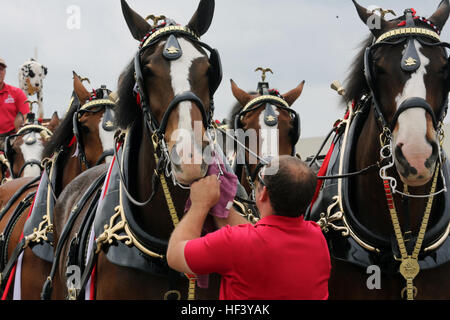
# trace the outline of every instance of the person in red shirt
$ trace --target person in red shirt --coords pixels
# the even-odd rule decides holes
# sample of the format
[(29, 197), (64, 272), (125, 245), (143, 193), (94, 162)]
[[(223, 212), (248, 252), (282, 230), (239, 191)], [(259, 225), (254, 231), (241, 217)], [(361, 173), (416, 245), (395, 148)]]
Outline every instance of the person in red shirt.
[(29, 105), (27, 102), (27, 98), (24, 92), (20, 89), (9, 85), (4, 82), (7, 66), (4, 60), (0, 58), (0, 141), (0, 149), (3, 149), (4, 139), (9, 135), (15, 133), (15, 124), (14, 124), (16, 117), (20, 112), (25, 119), (27, 114), (30, 112)]
[[(328, 284), (331, 268), (328, 246), (319, 226), (313, 222), (304, 220), (303, 215), (312, 199), (316, 184), (316, 177), (312, 170), (301, 160), (291, 156), (282, 156), (273, 160), (269, 166), (263, 167), (259, 173), (256, 189), (256, 204), (262, 219), (255, 225), (246, 224), (235, 226), (227, 226), (215, 232), (201, 237), (202, 226), (209, 211), (220, 199), (220, 184), (215, 176), (210, 176), (197, 182), (192, 185), (190, 198), (192, 203), (191, 208), (174, 231), (169, 241), (167, 260), (170, 267), (180, 272), (198, 276), (217, 272), (222, 276), (220, 292), (220, 300), (328, 300)], [(273, 167), (278, 168), (275, 174), (264, 174), (269, 171)]]

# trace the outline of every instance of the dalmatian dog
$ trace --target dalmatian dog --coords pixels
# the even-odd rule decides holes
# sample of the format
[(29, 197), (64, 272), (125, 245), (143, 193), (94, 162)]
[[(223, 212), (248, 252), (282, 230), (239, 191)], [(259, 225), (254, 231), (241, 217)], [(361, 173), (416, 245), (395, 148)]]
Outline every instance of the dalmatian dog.
[[(44, 118), (43, 101), (43, 82), (48, 72), (47, 68), (41, 64), (36, 61), (35, 59), (31, 58), (30, 60), (25, 62), (21, 67), (19, 71), (19, 85), (22, 90), (26, 93), (27, 97), (37, 94), (38, 114), (38, 118)], [(32, 105), (29, 106), (32, 107)]]

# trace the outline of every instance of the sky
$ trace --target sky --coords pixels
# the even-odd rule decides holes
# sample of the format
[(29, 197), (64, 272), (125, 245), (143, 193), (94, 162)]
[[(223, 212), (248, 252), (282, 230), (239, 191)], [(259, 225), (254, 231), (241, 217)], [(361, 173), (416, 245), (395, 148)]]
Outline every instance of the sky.
[[(367, 37), (369, 31), (359, 18), (351, 0), (216, 0), (215, 14), (211, 27), (201, 40), (220, 51), (224, 72), (223, 81), (215, 96), (216, 118), (221, 120), (227, 116), (236, 101), (231, 92), (230, 79), (234, 80), (239, 87), (247, 91), (255, 90), (261, 78), (259, 73), (253, 71), (258, 67), (270, 67), (275, 73), (267, 78), (271, 87), (285, 93), (296, 87), (305, 79), (306, 84), (302, 95), (292, 107), (300, 114), (302, 125), (302, 138), (325, 136), (335, 121), (344, 115), (344, 107), (337, 93), (329, 88), (334, 79), (344, 82), (361, 42)], [(116, 90), (118, 77), (138, 49), (138, 43), (131, 35), (122, 14), (120, 0), (0, 0), (0, 27), (2, 38), (0, 57), (6, 60), (8, 67), (5, 82), (18, 87), (18, 71), (21, 65), (35, 55), (37, 48), (37, 60), (48, 68), (48, 75), (44, 82), (44, 105), (46, 118), (56, 110), (60, 117), (64, 116), (72, 93), (72, 70), (91, 80), (92, 87), (85, 83), (88, 89), (105, 85), (112, 90)], [(188, 23), (198, 6), (198, 0), (128, 0), (128, 4), (145, 18), (148, 14), (165, 15), (184, 25)], [(440, 0), (358, 0), (365, 8), (374, 5), (393, 10), (400, 16), (407, 7), (414, 7), (420, 16), (429, 17), (435, 12)], [(442, 34), (442, 41), (450, 41), (446, 26)], [(78, 16), (80, 25), (74, 25)]]

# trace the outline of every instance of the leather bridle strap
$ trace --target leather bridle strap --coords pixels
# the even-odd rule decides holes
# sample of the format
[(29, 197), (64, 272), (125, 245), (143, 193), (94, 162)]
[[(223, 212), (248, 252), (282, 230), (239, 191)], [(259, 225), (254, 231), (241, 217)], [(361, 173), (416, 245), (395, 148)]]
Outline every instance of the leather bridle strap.
[(402, 113), (410, 109), (421, 108), (423, 109), (431, 116), (434, 128), (437, 129), (439, 124), (433, 111), (431, 107), (425, 99), (417, 97), (413, 97), (405, 100), (399, 107), (394, 115), (394, 116), (390, 124), (390, 128), (391, 132), (394, 131), (396, 125), (399, 117)]
[(191, 101), (197, 106), (200, 111), (202, 115), (202, 119), (204, 128), (209, 128), (210, 126), (211, 114), (207, 116), (203, 103), (198, 96), (197, 96), (192, 92), (189, 91), (176, 95), (169, 105), (165, 113), (157, 131), (157, 134), (160, 139), (164, 136), (167, 126), (169, 118), (172, 113), (178, 106), (182, 102)]
[(17, 177), (14, 178), (20, 177), (27, 166), (29, 166), (38, 165), (42, 173), (43, 169), (43, 167), (40, 161), (33, 159), (31, 160), (26, 161), (19, 171)]

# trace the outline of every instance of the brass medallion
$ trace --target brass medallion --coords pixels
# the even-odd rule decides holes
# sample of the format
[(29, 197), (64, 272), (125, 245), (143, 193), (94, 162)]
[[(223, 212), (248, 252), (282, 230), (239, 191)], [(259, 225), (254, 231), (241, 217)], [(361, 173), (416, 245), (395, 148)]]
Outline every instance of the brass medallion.
[(417, 260), (412, 258), (408, 258), (404, 260), (403, 261), (400, 266), (400, 272), (405, 279), (413, 279), (418, 275), (420, 271), (420, 267)]
[(411, 57), (407, 58), (405, 61), (405, 65), (408, 66), (415, 66), (417, 62), (417, 60)]
[(166, 49), (166, 50), (168, 54), (177, 54), (179, 53), (179, 49), (173, 46), (170, 47)]

